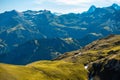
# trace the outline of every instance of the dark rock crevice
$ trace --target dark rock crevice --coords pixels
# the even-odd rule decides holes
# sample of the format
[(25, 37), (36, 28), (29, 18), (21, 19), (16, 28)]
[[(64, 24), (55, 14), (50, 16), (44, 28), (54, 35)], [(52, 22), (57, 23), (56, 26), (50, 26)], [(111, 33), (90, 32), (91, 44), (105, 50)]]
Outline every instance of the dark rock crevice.
[(103, 62), (94, 63), (92, 64), (90, 69), (88, 70), (90, 71), (89, 76), (90, 79), (88, 79), (91, 80), (91, 79), (94, 80), (120, 80), (120, 60), (112, 59), (111, 60), (107, 60)]

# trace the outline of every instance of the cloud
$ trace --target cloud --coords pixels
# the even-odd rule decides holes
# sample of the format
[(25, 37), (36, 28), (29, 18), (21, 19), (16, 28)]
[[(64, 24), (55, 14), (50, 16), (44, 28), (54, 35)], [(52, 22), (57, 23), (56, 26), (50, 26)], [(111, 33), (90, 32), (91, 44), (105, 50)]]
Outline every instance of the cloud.
[(112, 5), (114, 3), (116, 3), (120, 5), (120, 0), (34, 0), (35, 5), (36, 7), (34, 8), (43, 9), (47, 9), (52, 11), (55, 12), (67, 13), (72, 12), (82, 12), (88, 10), (88, 9), (91, 5), (95, 5), (97, 7), (104, 7)]
[(83, 3), (90, 3), (94, 1), (95, 0), (34, 0), (36, 4), (41, 4), (47, 2), (55, 3), (59, 4), (68, 5), (77, 5)]
[(55, 0), (56, 2), (61, 3), (68, 5), (78, 5), (79, 3), (79, 5), (83, 3), (85, 4), (86, 3), (90, 3), (94, 1), (92, 0)]
[(40, 4), (48, 2), (53, 3), (60, 5), (60, 4), (63, 5), (75, 5), (88, 4), (95, 4), (93, 3), (98, 4), (102, 4), (100, 5), (105, 4), (117, 3), (120, 4), (120, 0), (33, 0), (36, 2), (34, 3)]

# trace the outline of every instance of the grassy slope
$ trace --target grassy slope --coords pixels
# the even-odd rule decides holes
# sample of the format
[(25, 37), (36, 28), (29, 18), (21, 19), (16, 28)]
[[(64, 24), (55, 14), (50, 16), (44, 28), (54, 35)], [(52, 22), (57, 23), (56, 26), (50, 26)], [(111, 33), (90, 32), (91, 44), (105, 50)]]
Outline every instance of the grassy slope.
[(87, 80), (87, 71), (85, 70), (83, 65), (71, 63), (66, 62), (62, 61), (39, 61), (41, 62), (37, 62), (30, 64), (29, 64), (25, 66), (10, 65), (6, 64), (0, 64), (0, 80)]
[(83, 49), (71, 52), (69, 52), (61, 56), (54, 60), (63, 60), (69, 62), (71, 62), (83, 64), (85, 65), (93, 62), (99, 60), (109, 58), (109, 57), (117, 55), (117, 56), (120, 55), (120, 35), (113, 35), (109, 36), (100, 40), (95, 41), (88, 45), (83, 48)]

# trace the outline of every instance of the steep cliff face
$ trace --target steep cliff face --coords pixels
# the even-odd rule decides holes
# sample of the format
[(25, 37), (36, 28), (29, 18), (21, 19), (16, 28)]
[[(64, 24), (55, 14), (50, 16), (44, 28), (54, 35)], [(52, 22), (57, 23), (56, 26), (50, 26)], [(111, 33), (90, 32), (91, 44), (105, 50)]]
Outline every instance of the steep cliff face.
[(120, 52), (119, 50), (118, 54), (113, 55), (108, 57), (101, 60), (99, 60), (95, 62), (94, 62), (90, 65), (88, 69), (90, 74), (89, 73), (89, 78), (95, 80), (120, 80)]

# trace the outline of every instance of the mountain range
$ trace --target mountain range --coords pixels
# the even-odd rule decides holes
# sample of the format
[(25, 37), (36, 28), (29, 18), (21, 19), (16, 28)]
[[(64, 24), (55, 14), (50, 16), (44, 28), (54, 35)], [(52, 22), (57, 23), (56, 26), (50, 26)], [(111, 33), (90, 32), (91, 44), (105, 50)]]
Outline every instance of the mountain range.
[(5, 12), (0, 14), (0, 62), (15, 64), (27, 64), (34, 61), (41, 60), (48, 60), (53, 59), (62, 54), (66, 52), (67, 52), (79, 49), (83, 47), (93, 41), (111, 34), (120, 34), (120, 6), (116, 4), (106, 7), (100, 8), (93, 5), (86, 11), (82, 13), (73, 13), (58, 15), (47, 10), (34, 11), (28, 10), (23, 12), (19, 12), (15, 10)]

